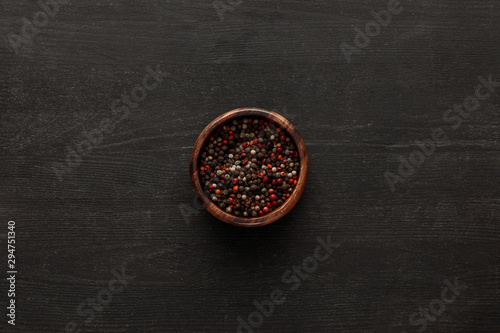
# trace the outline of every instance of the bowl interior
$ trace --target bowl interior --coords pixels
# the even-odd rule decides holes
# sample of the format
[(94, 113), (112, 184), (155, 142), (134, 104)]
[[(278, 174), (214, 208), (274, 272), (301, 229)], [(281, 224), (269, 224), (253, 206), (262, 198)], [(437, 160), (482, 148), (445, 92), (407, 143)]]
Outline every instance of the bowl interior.
[[(196, 141), (191, 157), (191, 178), (195, 191), (205, 208), (214, 216), (224, 222), (234, 225), (248, 227), (255, 227), (265, 225), (274, 222), (288, 213), (298, 201), (304, 189), (307, 178), (308, 164), (308, 157), (304, 142), (297, 131), (290, 122), (280, 115), (274, 112), (258, 108), (243, 108), (230, 111), (220, 116), (213, 121), (205, 128)], [(298, 176), (297, 183), (290, 196), (281, 206), (266, 215), (255, 217), (248, 217), (238, 216), (228, 213), (212, 202), (209, 197), (205, 194), (198, 174), (200, 157), (203, 147), (207, 144), (210, 137), (215, 130), (233, 119), (242, 117), (266, 119), (286, 131), (289, 136), (293, 140), (298, 152), (300, 165)]]

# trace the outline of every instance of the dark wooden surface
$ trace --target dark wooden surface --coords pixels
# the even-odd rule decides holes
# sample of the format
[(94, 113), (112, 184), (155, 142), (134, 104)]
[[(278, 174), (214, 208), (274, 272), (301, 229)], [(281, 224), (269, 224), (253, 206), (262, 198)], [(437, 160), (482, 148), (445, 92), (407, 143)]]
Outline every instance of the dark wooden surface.
[[(470, 286), (426, 327), (426, 332), (498, 332), (500, 328), (499, 192), (500, 160), (499, 88), (455, 130), (442, 120), (444, 112), (474, 93), (480, 75), (500, 81), (500, 1), (403, 0), (403, 9), (349, 64), (341, 53), (340, 42), (353, 43), (355, 27), (373, 20), (369, 11), (387, 9), (387, 1), (243, 1), (220, 19), (211, 1), (71, 1), (16, 55), (7, 38), (8, 32), (20, 33), (23, 17), (31, 18), (40, 8), (36, 1), (0, 1), (0, 64), (1, 160), (0, 234), (7, 234), (7, 220), (17, 222), (17, 315), (15, 328), (6, 323), (7, 282), (1, 282), (2, 332), (64, 332), (67, 322), (75, 321), (83, 332), (237, 332), (237, 316), (245, 318), (255, 310), (254, 300), (262, 301), (276, 288), (286, 291), (286, 300), (255, 332), (418, 332), (421, 327), (408, 324), (412, 314), (439, 298), (448, 278)], [(226, 225), (192, 204), (194, 196), (189, 177), (189, 158), (194, 141), (205, 125), (222, 113), (244, 105), (276, 110), (291, 120), (306, 142), (310, 159), (309, 181), (300, 201), (287, 217), (264, 228), (246, 229)], [(68, 149), (75, 149), (83, 130), (93, 131), (103, 119), (112, 118), (110, 103), (142, 82), (146, 66), (159, 66), (165, 74), (163, 81), (76, 166), (59, 181), (52, 169), (52, 162), (64, 163)], [(384, 178), (385, 171), (397, 172), (400, 155), (406, 158), (416, 147), (413, 141), (431, 138), (433, 128), (443, 128), (449, 138), (393, 193)], [(281, 281), (282, 274), (313, 254), (318, 236), (341, 244), (295, 291)], [(136, 276), (87, 326), (76, 308), (108, 285), (115, 269)], [(2, 258), (6, 263), (6, 236), (1, 236)]]

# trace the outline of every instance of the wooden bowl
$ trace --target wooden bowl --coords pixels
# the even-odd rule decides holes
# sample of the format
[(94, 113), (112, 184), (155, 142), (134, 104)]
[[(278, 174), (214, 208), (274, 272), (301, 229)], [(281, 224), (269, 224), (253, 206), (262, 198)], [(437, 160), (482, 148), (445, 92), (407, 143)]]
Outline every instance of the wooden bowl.
[[(302, 194), (306, 185), (308, 169), (308, 156), (304, 142), (298, 132), (289, 121), (282, 116), (274, 112), (259, 108), (248, 107), (236, 109), (223, 114), (208, 124), (199, 136), (193, 148), (190, 161), (190, 171), (192, 184), (196, 194), (199, 198), (204, 206), (213, 216), (226, 223), (243, 227), (256, 227), (269, 224), (281, 218), (285, 215), (295, 206)], [(204, 192), (200, 181), (198, 172), (199, 168), (199, 155), (213, 132), (220, 126), (237, 117), (242, 117), (242, 116), (262, 118), (275, 123), (278, 126), (285, 130), (294, 141), (299, 155), (300, 166), (297, 184), (289, 198), (280, 206), (275, 210), (265, 215), (256, 217), (243, 217), (230, 214), (220, 208), (209, 199)]]

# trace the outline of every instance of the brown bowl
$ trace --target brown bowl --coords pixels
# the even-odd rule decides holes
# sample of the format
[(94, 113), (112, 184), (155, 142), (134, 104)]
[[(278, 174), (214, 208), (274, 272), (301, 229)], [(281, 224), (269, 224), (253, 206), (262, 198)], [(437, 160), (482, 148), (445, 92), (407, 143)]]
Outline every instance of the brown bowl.
[[(304, 142), (298, 132), (289, 121), (282, 116), (274, 112), (259, 108), (250, 107), (246, 108), (241, 108), (230, 111), (218, 117), (205, 127), (197, 139), (191, 155), (190, 164), (191, 181), (196, 194), (199, 198), (204, 206), (213, 216), (226, 223), (243, 227), (255, 227), (269, 224), (281, 218), (285, 215), (295, 206), (302, 194), (306, 184), (308, 169), (308, 156)], [(255, 117), (265, 119), (274, 123), (286, 131), (294, 141), (299, 154), (300, 168), (297, 184), (289, 198), (280, 206), (275, 210), (263, 216), (253, 217), (242, 217), (227, 213), (211, 201), (204, 192), (200, 182), (198, 173), (199, 167), (199, 156), (202, 149), (211, 135), (218, 127), (235, 118), (243, 116)]]

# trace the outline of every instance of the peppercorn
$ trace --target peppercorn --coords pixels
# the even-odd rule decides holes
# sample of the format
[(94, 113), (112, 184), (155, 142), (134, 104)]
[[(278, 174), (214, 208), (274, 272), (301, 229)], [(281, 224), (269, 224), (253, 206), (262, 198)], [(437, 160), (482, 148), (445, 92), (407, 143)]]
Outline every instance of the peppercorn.
[(200, 181), (204, 184), (204, 191), (216, 205), (228, 213), (245, 217), (253, 217), (270, 213), (285, 202), (290, 196), (298, 182), (299, 168), (298, 154), (294, 142), (287, 133), (268, 120), (242, 117), (221, 126), (214, 131), (206, 146), (202, 148), (199, 163), (200, 167), (199, 172)]

